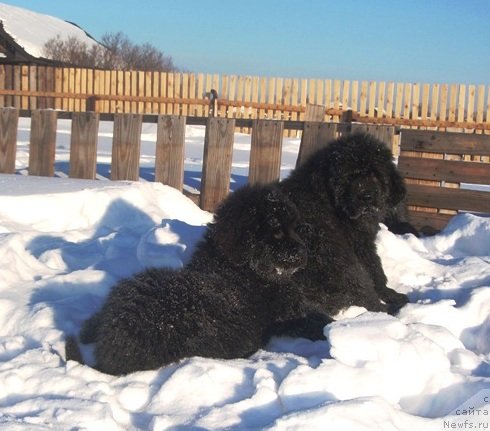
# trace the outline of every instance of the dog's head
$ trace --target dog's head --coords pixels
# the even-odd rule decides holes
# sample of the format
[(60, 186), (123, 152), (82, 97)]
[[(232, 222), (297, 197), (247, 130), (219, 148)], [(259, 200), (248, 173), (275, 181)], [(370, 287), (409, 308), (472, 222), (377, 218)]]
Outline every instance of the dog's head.
[(368, 134), (358, 133), (336, 140), (317, 153), (314, 177), (319, 191), (327, 195), (338, 213), (351, 220), (360, 221), (362, 217), (366, 223), (378, 222), (383, 219), (388, 209), (394, 207), (405, 197), (406, 191), (403, 181), (394, 164), (391, 151), (380, 141)]
[(299, 222), (299, 215), (295, 206), (274, 186), (263, 186), (258, 185), (244, 187), (230, 195), (217, 210), (215, 220), (210, 229), (210, 237), (221, 254), (227, 258), (233, 265), (244, 267), (252, 271), (261, 278), (271, 281), (286, 281), (298, 270), (304, 268), (306, 261), (306, 248), (296, 230)]

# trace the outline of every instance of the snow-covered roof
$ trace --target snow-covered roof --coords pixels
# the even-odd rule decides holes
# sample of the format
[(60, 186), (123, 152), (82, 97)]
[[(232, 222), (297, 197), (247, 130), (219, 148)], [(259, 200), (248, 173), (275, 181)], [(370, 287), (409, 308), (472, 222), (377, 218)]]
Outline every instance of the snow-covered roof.
[(52, 16), (35, 12), (22, 8), (9, 5), (4, 3), (0, 3), (0, 21), (5, 31), (12, 37), (14, 41), (26, 51), (30, 55), (38, 58), (43, 57), (43, 47), (48, 40), (60, 35), (63, 39), (74, 36), (88, 44), (97, 43), (94, 39), (88, 36), (86, 32), (76, 25)]

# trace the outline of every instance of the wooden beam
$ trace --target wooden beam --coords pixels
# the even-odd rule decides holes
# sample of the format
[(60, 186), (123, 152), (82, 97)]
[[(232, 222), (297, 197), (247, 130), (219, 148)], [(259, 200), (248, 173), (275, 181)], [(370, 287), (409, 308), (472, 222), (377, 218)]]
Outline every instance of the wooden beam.
[(305, 124), (302, 136), (297, 160), (296, 165), (297, 167), (301, 165), (315, 152), (326, 145), (337, 137), (337, 123), (315, 122), (305, 122)]
[(155, 181), (161, 182), (182, 191), (183, 189), (184, 165), (184, 156), (185, 136), (186, 118), (178, 116), (162, 115), (158, 117), (156, 148), (155, 173)]
[(50, 177), (54, 176), (54, 170), (56, 139), (57, 117), (57, 111), (51, 110), (36, 110), (32, 111), (31, 124), (30, 144), (29, 151), (29, 165), (28, 169), (29, 175), (44, 176)]
[(69, 175), (71, 178), (92, 179), (96, 179), (97, 145), (99, 122), (99, 114), (92, 112), (80, 112), (78, 113), (73, 113), (71, 132), (70, 157), (70, 164)]
[(139, 167), (141, 139), (142, 121), (142, 116), (139, 114), (115, 114), (114, 121), (114, 125), (111, 168), (111, 180), (128, 180), (137, 181), (139, 178)]
[(17, 143), (18, 120), (19, 116), (19, 111), (14, 108), (2, 108), (0, 111), (0, 173), (15, 173), (15, 167)]
[(457, 183), (490, 184), (490, 165), (486, 163), (467, 161), (458, 161), (427, 158), (409, 157), (401, 155), (398, 161), (398, 170), (404, 178), (408, 178), (439, 181), (445, 181)]
[(401, 134), (401, 151), (413, 151), (456, 154), (490, 156), (490, 136), (486, 135), (464, 133), (431, 131), (423, 130), (410, 130), (402, 129)]
[(452, 188), (429, 186), (418, 184), (406, 184), (408, 204), (411, 205), (432, 208), (478, 212), (486, 213), (490, 213), (490, 192), (457, 188)]
[(280, 177), (281, 154), (284, 125), (283, 121), (273, 120), (254, 120), (252, 128), (251, 146), (249, 170), (249, 181), (251, 184), (260, 183), (267, 183), (277, 181)]
[(409, 214), (408, 214), (410, 223), (423, 234), (426, 233), (433, 233), (433, 230), (438, 231), (442, 230), (446, 226), (449, 221), (454, 215), (432, 212), (420, 211), (409, 209)]
[(216, 117), (209, 117), (207, 121), (204, 150), (200, 207), (205, 210), (210, 211), (214, 211), (216, 207), (229, 193), (233, 147), (234, 140), (235, 120)]

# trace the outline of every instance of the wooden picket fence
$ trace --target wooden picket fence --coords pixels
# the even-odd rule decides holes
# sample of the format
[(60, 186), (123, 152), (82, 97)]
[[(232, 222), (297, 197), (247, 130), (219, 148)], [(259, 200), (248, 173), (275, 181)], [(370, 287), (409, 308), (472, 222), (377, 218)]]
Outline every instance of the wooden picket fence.
[[(97, 147), (99, 124), (101, 120), (113, 122), (113, 137), (110, 176), (110, 180), (129, 180), (138, 181), (140, 177), (140, 152), (142, 123), (157, 123), (157, 134), (155, 144), (155, 180), (171, 186), (185, 192), (204, 209), (212, 211), (230, 191), (230, 184), (234, 136), (237, 126), (252, 129), (248, 183), (266, 183), (278, 180), (280, 176), (282, 146), (284, 130), (301, 131), (302, 139), (297, 162), (302, 163), (314, 150), (342, 134), (362, 129), (378, 137), (391, 147), (394, 141), (395, 128), (391, 126), (361, 125), (312, 121), (307, 122), (254, 119), (243, 119), (212, 117), (187, 117), (170, 115), (136, 114), (107, 114), (92, 112), (70, 112), (47, 109), (30, 111), (20, 111), (15, 108), (0, 108), (0, 173), (15, 173), (17, 135), (19, 115), (31, 117), (28, 174), (51, 177), (55, 175), (56, 142), (57, 121), (61, 119), (71, 119), (69, 176), (73, 178), (93, 179), (97, 178)], [(186, 125), (202, 125), (206, 126), (200, 194), (190, 194), (184, 188), (184, 150)]]
[(433, 229), (438, 230), (442, 229), (453, 216), (459, 212), (465, 211), (475, 213), (490, 214), (490, 136), (473, 134), (457, 133), (447, 133), (435, 131), (402, 129), (400, 143), (400, 155), (398, 161), (398, 168), (407, 183), (408, 201), (411, 210), (410, 215), (412, 223), (420, 228), (428, 226)]
[[(312, 106), (307, 113), (310, 121), (290, 121), (209, 117), (188, 117), (171, 115), (135, 114), (108, 114), (92, 112), (71, 112), (51, 110), (20, 111), (15, 108), (0, 108), (0, 173), (15, 173), (18, 122), (19, 115), (31, 117), (28, 174), (51, 177), (55, 175), (57, 119), (71, 119), (69, 174), (72, 178), (95, 179), (97, 174), (97, 149), (99, 121), (113, 121), (113, 137), (110, 176), (112, 180), (139, 180), (142, 123), (157, 123), (157, 134), (155, 144), (155, 180), (183, 191), (204, 209), (211, 211), (229, 194), (234, 136), (237, 127), (248, 127), (252, 130), (248, 182), (253, 183), (266, 183), (279, 180), (284, 129), (298, 131), (302, 136), (296, 165), (303, 163), (314, 151), (340, 136), (358, 131), (370, 133), (385, 143), (392, 149), (398, 132), (395, 127), (354, 123), (341, 123), (318, 121), (318, 106)], [(490, 185), (490, 136), (486, 135), (401, 129), (401, 149), (398, 168), (407, 181), (411, 220), (417, 228), (428, 227), (438, 230), (445, 226), (450, 217), (460, 211), (490, 213), (490, 191), (465, 189), (460, 186), (465, 183)], [(184, 153), (186, 125), (202, 125), (206, 126), (200, 194), (190, 193), (184, 189)]]
[(341, 122), (344, 115), (357, 122), (439, 130), (484, 133), (490, 133), (490, 87), (483, 85), (407, 83), (321, 79), (305, 79), (207, 74), (104, 70), (30, 65), (0, 65), (0, 107), (14, 107), (27, 110), (44, 109), (48, 108), (76, 112), (156, 114), (203, 117), (211, 115), (225, 118), (248, 119), (272, 119), (284, 121), (304, 121), (306, 106), (310, 104), (323, 105), (323, 120)]

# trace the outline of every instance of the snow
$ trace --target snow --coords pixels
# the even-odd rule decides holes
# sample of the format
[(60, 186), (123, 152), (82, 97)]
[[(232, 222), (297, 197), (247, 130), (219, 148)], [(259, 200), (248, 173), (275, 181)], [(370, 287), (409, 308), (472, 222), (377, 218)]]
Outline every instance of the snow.
[[(0, 430), (304, 430), (369, 431), (471, 429), (489, 429), (490, 367), (490, 219), (465, 213), (454, 218), (443, 232), (434, 237), (418, 239), (410, 235), (395, 236), (383, 227), (378, 236), (378, 250), (391, 287), (409, 295), (410, 301), (396, 317), (352, 307), (339, 314), (336, 321), (324, 328), (325, 340), (314, 342), (303, 339), (276, 338), (248, 359), (227, 360), (193, 357), (155, 371), (138, 372), (122, 377), (107, 376), (85, 365), (64, 359), (64, 335), (77, 333), (82, 322), (98, 309), (115, 282), (148, 266), (182, 267), (187, 262), (212, 215), (201, 210), (179, 191), (153, 182), (156, 125), (143, 124), (140, 182), (106, 182), (110, 169), (112, 133), (110, 124), (101, 122), (98, 142), (97, 181), (68, 179), (70, 121), (58, 120), (55, 178), (27, 177), (30, 119), (19, 120), (16, 175), (0, 175)], [(82, 30), (59, 19), (0, 3), (0, 18), (7, 32), (33, 56), (41, 56), (45, 41), (60, 34), (79, 37), (93, 43)], [(186, 127), (185, 188), (190, 191), (199, 189), (203, 153), (204, 127)], [(236, 133), (232, 167), (232, 191), (247, 181), (251, 137)], [(283, 147), (281, 177), (286, 177), (295, 164), (299, 139), (285, 139)], [(90, 357), (90, 346), (84, 348), (84, 357)]]
[[(181, 267), (186, 263), (212, 215), (201, 210), (179, 191), (151, 181), (154, 168), (155, 125), (144, 125), (141, 160), (141, 182), (74, 180), (66, 178), (69, 149), (69, 121), (59, 121), (56, 162), (57, 178), (25, 177), (28, 153), (29, 119), (20, 119), (17, 158), (17, 175), (0, 175), (0, 417), (0, 430), (43, 430), (47, 429), (128, 430), (440, 430), (472, 425), (488, 429), (490, 388), (490, 218), (466, 214), (455, 217), (443, 232), (434, 237), (395, 236), (382, 226), (377, 245), (391, 287), (409, 295), (410, 301), (395, 318), (383, 313), (372, 313), (353, 307), (338, 316), (338, 320), (324, 328), (325, 340), (314, 342), (303, 339), (276, 338), (248, 359), (227, 360), (193, 357), (155, 371), (138, 372), (120, 378), (102, 374), (86, 365), (64, 360), (64, 335), (77, 333), (82, 322), (99, 308), (114, 282), (149, 266)], [(187, 189), (199, 188), (203, 152), (204, 128), (187, 126), (186, 134), (185, 180)], [(232, 172), (234, 189), (246, 181), (251, 137), (236, 133)], [(109, 172), (111, 133), (109, 124), (101, 123), (98, 146), (98, 172), (100, 179)], [(299, 144), (298, 139), (285, 139), (282, 161), (282, 178), (293, 168)], [(84, 346), (84, 355), (90, 358), (90, 346)]]
[(6, 32), (29, 54), (35, 57), (43, 57), (43, 46), (49, 40), (61, 35), (63, 39), (74, 37), (84, 42), (90, 46), (97, 42), (86, 34), (82, 29), (75, 25), (61, 19), (48, 15), (35, 12), (22, 8), (9, 5), (4, 3), (0, 3), (0, 20)]

